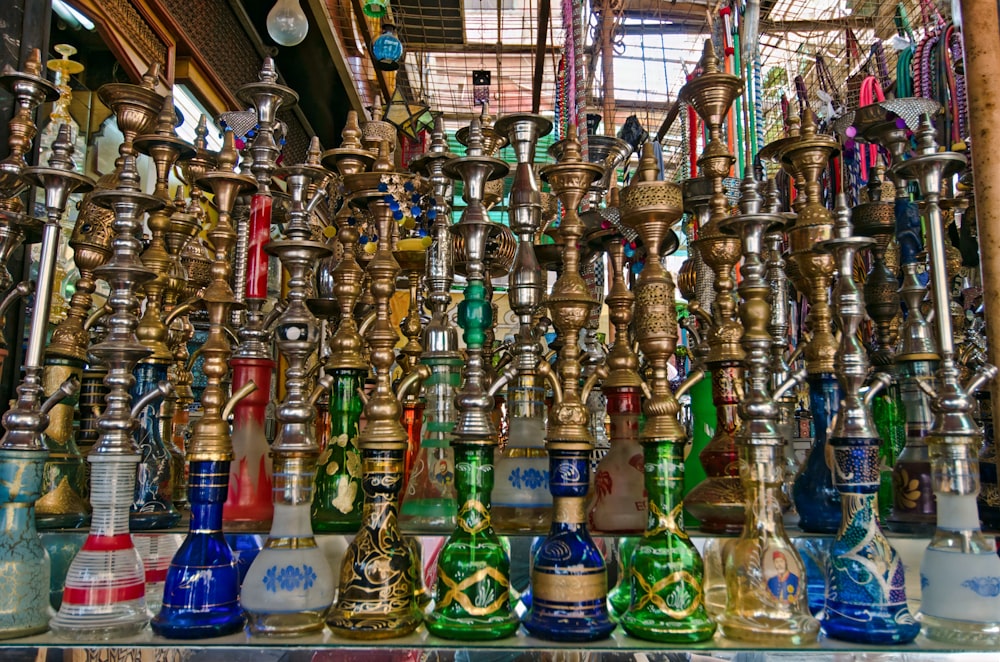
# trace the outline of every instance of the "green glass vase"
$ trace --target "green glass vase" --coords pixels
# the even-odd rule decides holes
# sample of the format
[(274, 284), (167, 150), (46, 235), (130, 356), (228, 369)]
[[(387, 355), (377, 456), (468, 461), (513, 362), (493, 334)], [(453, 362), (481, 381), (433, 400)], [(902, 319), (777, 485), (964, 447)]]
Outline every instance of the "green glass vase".
[(358, 446), (359, 422), (363, 407), (360, 391), (364, 386), (365, 371), (357, 369), (334, 369), (333, 374), (334, 382), (330, 392), (330, 432), (328, 442), (319, 459), (311, 516), (314, 530), (318, 532), (356, 532), (361, 525), (363, 496), (361, 454)]
[(632, 591), (631, 606), (621, 620), (622, 627), (632, 636), (660, 642), (685, 643), (707, 640), (713, 636), (717, 626), (705, 608), (704, 591), (704, 562), (684, 529), (683, 512), (684, 471), (683, 444), (670, 440), (644, 441), (645, 484), (649, 500), (647, 529), (635, 548), (631, 559), (630, 576)]
[(509, 580), (510, 564), (508, 553), (492, 527), (490, 512), (490, 501), (494, 480), (493, 462), (494, 449), (492, 445), (455, 444), (456, 488), (459, 506), (456, 527), (443, 548), (438, 559), (435, 607), (426, 624), (431, 633), (445, 638), (469, 640), (490, 640), (511, 636), (520, 624), (511, 609)]

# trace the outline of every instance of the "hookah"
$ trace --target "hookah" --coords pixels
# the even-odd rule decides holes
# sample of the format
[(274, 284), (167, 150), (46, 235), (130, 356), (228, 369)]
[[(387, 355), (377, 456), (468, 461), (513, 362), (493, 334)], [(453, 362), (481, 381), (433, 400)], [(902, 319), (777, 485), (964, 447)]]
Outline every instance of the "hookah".
[(959, 368), (955, 363), (945, 249), (946, 241), (939, 203), (942, 179), (953, 175), (966, 166), (966, 158), (959, 153), (938, 150), (929, 116), (923, 114), (916, 132), (917, 144), (916, 155), (892, 166), (893, 175), (916, 180), (925, 202), (931, 268), (930, 281), (940, 355), (936, 387), (927, 389), (932, 398), (933, 425), (926, 439), (930, 452), (932, 482), (937, 505), (937, 528), (921, 563), (922, 603), (918, 616), (924, 635), (935, 640), (995, 648), (1000, 642), (1000, 595), (996, 590), (995, 579), (1000, 573), (1000, 565), (994, 540), (983, 535), (980, 527), (976, 499), (980, 488), (977, 452), (982, 442), (982, 430), (973, 419), (975, 392), (996, 376), (996, 367), (983, 364), (965, 385), (959, 384)]
[(269, 536), (248, 570), (242, 586), (241, 603), (248, 616), (250, 631), (255, 634), (292, 635), (322, 630), (325, 617), (334, 597), (333, 573), (313, 534), (310, 516), (313, 486), (320, 450), (315, 437), (315, 406), (318, 399), (331, 385), (330, 377), (320, 378), (311, 393), (307, 393), (307, 362), (319, 344), (320, 324), (305, 303), (314, 265), (332, 252), (325, 244), (313, 240), (308, 218), (325, 194), (325, 184), (331, 173), (320, 165), (319, 140), (313, 137), (304, 164), (279, 168), (278, 174), (285, 177), (291, 202), (284, 240), (268, 242), (265, 250), (278, 258), (289, 275), (287, 305), (276, 321), (274, 332), (279, 351), (287, 363), (284, 400), (277, 409), (279, 431), (272, 448), (274, 467), (274, 518)]
[(857, 251), (874, 245), (874, 239), (851, 236), (850, 210), (844, 193), (839, 193), (835, 237), (819, 244), (818, 249), (832, 252), (838, 265), (838, 278), (834, 292), (842, 337), (835, 359), (835, 370), (840, 383), (842, 396), (836, 422), (831, 433), (830, 444), (833, 450), (834, 483), (841, 495), (843, 519), (830, 551), (827, 571), (829, 584), (822, 626), (828, 636), (858, 643), (881, 644), (907, 643), (916, 637), (920, 628), (909, 612), (906, 602), (904, 570), (900, 558), (880, 528), (877, 500), (880, 483), (880, 441), (870, 413), (871, 403), (875, 395), (891, 378), (884, 373), (877, 373), (863, 398), (860, 391), (869, 371), (869, 362), (858, 336), (858, 328), (865, 315), (864, 297), (854, 280), (853, 269)]
[[(399, 352), (397, 363), (401, 370), (401, 380), (405, 379), (417, 369), (423, 349), (420, 340), (422, 323), (419, 311), (421, 306), (420, 279), (421, 275), (426, 269), (427, 251), (421, 238), (411, 238), (397, 239), (393, 253), (408, 284), (409, 293), (407, 314), (400, 324), (400, 330), (407, 341)], [(404, 461), (404, 492), (409, 479), (413, 466), (419, 452), (425, 404), (419, 393), (419, 382), (410, 382), (415, 385), (405, 392), (397, 391), (403, 408), (402, 423), (407, 431), (408, 439), (408, 446)], [(420, 194), (412, 194), (418, 198)]]
[(712, 389), (717, 418), (713, 439), (699, 457), (714, 463), (705, 467), (708, 478), (689, 493), (686, 500), (688, 510), (699, 520), (703, 531), (713, 533), (739, 533), (744, 521), (744, 502), (737, 469), (734, 436), (740, 428), (738, 406), (743, 397), (743, 351), (738, 343), (742, 330), (735, 314), (733, 270), (740, 257), (739, 239), (721, 231), (719, 223), (729, 215), (722, 183), (736, 159), (729, 153), (721, 132), (722, 122), (744, 86), (741, 78), (721, 71), (711, 40), (706, 40), (701, 63), (703, 73), (686, 84), (679, 93), (679, 97), (693, 107), (709, 129), (710, 139), (698, 161), (699, 168), (712, 187), (707, 223), (700, 227), (694, 247), (713, 273), (714, 300), (711, 315), (696, 304), (688, 307), (707, 327), (706, 333), (709, 350), (705, 361), (712, 374)]
[(19, 637), (46, 631), (48, 615), (48, 593), (43, 589), (49, 585), (49, 558), (38, 536), (34, 519), (34, 503), (41, 496), (42, 474), (48, 454), (40, 436), (48, 425), (48, 412), (62, 399), (75, 393), (79, 385), (75, 379), (69, 379), (43, 401), (43, 348), (47, 332), (61, 220), (70, 194), (89, 190), (94, 185), (90, 179), (75, 172), (69, 128), (64, 125), (59, 130), (48, 165), (26, 168), (18, 173), (23, 180), (45, 188), (46, 219), (43, 230), (36, 299), (24, 362), (24, 377), (18, 388), (16, 405), (3, 416), (4, 435), (0, 442), (0, 512), (3, 516), (4, 543), (0, 563), (6, 570), (0, 583), (0, 638)]
[[(635, 290), (637, 342), (652, 371), (649, 385), (639, 382), (647, 391), (643, 409), (647, 422), (639, 436), (643, 449), (646, 488), (649, 498), (646, 529), (629, 561), (632, 602), (621, 620), (624, 629), (633, 636), (663, 642), (694, 642), (711, 639), (717, 626), (706, 611), (703, 585), (704, 563), (683, 527), (683, 456), (686, 434), (678, 419), (679, 406), (677, 399), (705, 374), (700, 368), (693, 371), (674, 393), (670, 391), (666, 365), (675, 350), (678, 336), (673, 278), (661, 265), (660, 250), (672, 226), (683, 214), (683, 201), (680, 186), (657, 179), (658, 170), (651, 143), (645, 144), (635, 180), (621, 193), (621, 219), (640, 234), (649, 254)], [(622, 306), (620, 296), (610, 302), (609, 306)], [(628, 339), (623, 334), (615, 346)], [(629, 369), (622, 365), (615, 366), (618, 371)]]
[(491, 324), (492, 312), (485, 285), (485, 260), (486, 242), (492, 224), (484, 209), (482, 195), (486, 182), (504, 178), (509, 168), (502, 160), (485, 155), (481, 123), (475, 118), (470, 126), (466, 156), (451, 159), (442, 166), (447, 177), (463, 180), (463, 198), (467, 205), (460, 220), (450, 231), (462, 238), (466, 256), (467, 283), (458, 319), (466, 345), (466, 358), (461, 387), (456, 396), (458, 419), (451, 435), (455, 459), (457, 503), (456, 527), (446, 542), (438, 557), (435, 607), (427, 620), (428, 630), (438, 636), (461, 639), (496, 639), (512, 635), (520, 625), (511, 608), (509, 575), (510, 563), (506, 549), (492, 528), (490, 509), (497, 432), (491, 417), (495, 393), (505, 386), (514, 371), (512, 366), (489, 385), (483, 361), (484, 330)]
[(233, 392), (228, 401), (223, 383), (229, 373), (230, 343), (224, 326), (235, 299), (229, 283), (231, 251), (236, 237), (230, 218), (236, 195), (253, 185), (252, 178), (233, 172), (237, 159), (232, 131), (226, 131), (216, 169), (204, 173), (194, 183), (212, 191), (219, 214), (217, 222), (206, 234), (214, 255), (211, 267), (211, 280), (200, 297), (209, 319), (208, 335), (200, 350), (207, 382), (202, 392), (202, 416), (194, 423), (187, 455), (189, 465), (188, 498), (192, 512), (188, 534), (167, 569), (162, 608), (152, 622), (153, 632), (171, 639), (221, 635), (242, 629), (244, 621), (238, 605), (239, 578), (231, 550), (222, 535), (222, 508), (228, 488), (229, 465), (233, 458), (228, 419), (235, 405), (256, 387), (252, 382)]
[[(400, 534), (397, 519), (399, 494), (403, 481), (403, 470), (408, 437), (400, 422), (402, 410), (398, 396), (392, 391), (391, 374), (399, 332), (391, 326), (389, 304), (400, 267), (391, 250), (393, 212), (380, 185), (386, 186), (390, 178), (397, 178), (403, 186), (408, 181), (417, 188), (423, 185), (413, 174), (395, 171), (389, 158), (390, 141), (381, 140), (379, 154), (371, 172), (358, 172), (344, 177), (344, 185), (357, 205), (366, 204), (377, 226), (378, 239), (377, 250), (367, 267), (370, 280), (370, 291), (375, 304), (374, 320), (368, 328), (367, 339), (376, 378), (374, 390), (365, 403), (364, 414), (367, 423), (358, 440), (362, 455), (362, 477), (364, 496), (361, 527), (345, 553), (340, 574), (339, 597), (326, 622), (336, 634), (350, 638), (375, 639), (407, 634), (420, 624), (420, 614), (414, 600), (414, 556), (409, 544)], [(427, 375), (419, 369), (410, 374), (412, 381)], [(409, 388), (408, 379), (398, 385), (401, 392)]]
[(898, 292), (906, 308), (906, 316), (899, 329), (899, 347), (894, 358), (894, 375), (905, 422), (905, 443), (893, 467), (893, 496), (888, 525), (893, 531), (930, 534), (935, 523), (936, 505), (933, 493), (929, 452), (926, 440), (932, 425), (931, 398), (924, 387), (930, 383), (938, 366), (939, 356), (930, 323), (923, 315), (921, 307), (928, 290), (919, 280), (919, 256), (924, 248), (920, 214), (908, 191), (909, 178), (894, 167), (909, 154), (911, 144), (908, 127), (915, 126), (921, 113), (935, 114), (939, 107), (935, 101), (922, 98), (902, 98), (865, 106), (857, 111), (853, 123), (862, 139), (881, 145), (889, 152), (893, 166), (888, 173), (896, 188), (894, 204), (895, 232), (899, 250), (901, 280)]
[[(875, 326), (875, 338), (869, 353), (871, 362), (877, 368), (892, 374), (895, 337), (893, 321), (900, 312), (899, 282), (891, 269), (886, 265), (885, 254), (894, 233), (895, 223), (894, 206), (881, 200), (883, 167), (880, 162), (871, 172), (867, 186), (868, 202), (856, 205), (851, 212), (855, 235), (873, 238), (875, 243), (871, 246), (872, 264), (866, 276), (863, 290), (866, 311)], [(892, 469), (905, 443), (905, 422), (898, 387), (894, 380), (872, 399), (873, 419), (882, 442), (880, 463), (882, 467), (878, 504), (882, 520), (889, 516), (893, 498)]]
[[(163, 302), (165, 291), (174, 285), (170, 271), (171, 259), (166, 247), (165, 236), (174, 209), (168, 190), (169, 173), (176, 162), (195, 156), (196, 149), (179, 139), (174, 132), (175, 116), (172, 95), (168, 94), (163, 101), (154, 132), (138, 136), (133, 143), (134, 149), (152, 158), (156, 171), (156, 183), (153, 194), (165, 204), (150, 214), (147, 224), (151, 235), (149, 244), (140, 257), (144, 265), (158, 275), (144, 286), (146, 306), (136, 331), (139, 341), (152, 352), (137, 364), (132, 396), (136, 398), (167, 379), (169, 366), (174, 362), (173, 352), (167, 345), (168, 328), (163, 319)], [(140, 412), (137, 442), (142, 458), (137, 471), (136, 489), (130, 517), (131, 527), (140, 530), (170, 528), (177, 524), (181, 516), (173, 503), (172, 456), (168, 448), (172, 443), (172, 416), (168, 419), (169, 408), (163, 400), (153, 400)]]
[[(51, 392), (62, 382), (72, 377), (82, 382), (91, 334), (83, 327), (92, 305), (92, 295), (96, 288), (94, 269), (106, 263), (111, 255), (113, 213), (92, 204), (89, 197), (84, 200), (69, 242), (79, 274), (66, 316), (54, 330), (45, 352), (44, 389)], [(42, 437), (50, 455), (44, 473), (43, 496), (35, 503), (36, 523), (39, 528), (76, 528), (86, 524), (90, 516), (86, 463), (78, 445), (78, 436), (74, 428), (74, 412), (81, 403), (83, 389), (81, 385), (80, 395), (61, 401), (49, 412), (49, 423)], [(95, 190), (103, 188), (99, 181)]]
[(784, 440), (779, 425), (783, 395), (803, 381), (804, 372), (789, 373), (781, 384), (774, 388), (770, 374), (774, 341), (768, 327), (773, 320), (768, 297), (772, 289), (764, 277), (767, 267), (761, 257), (763, 235), (785, 227), (787, 216), (764, 209), (764, 202), (751, 169), (747, 168), (741, 188), (740, 214), (723, 222), (722, 231), (739, 233), (743, 251), (740, 316), (743, 330), (741, 342), (745, 355), (747, 394), (741, 406), (742, 427), (736, 437), (741, 478), (746, 502), (744, 528), (739, 538), (724, 548), (724, 570), (727, 596), (725, 609), (718, 619), (722, 634), (735, 640), (798, 645), (816, 641), (819, 624), (810, 614), (806, 593), (804, 565), (785, 531), (782, 516), (782, 490), (785, 475)]
[(549, 522), (552, 503), (548, 477), (548, 457), (544, 447), (546, 419), (545, 386), (543, 378), (536, 368), (542, 360), (540, 341), (544, 329), (535, 320), (541, 309), (547, 286), (546, 274), (539, 264), (533, 241), (542, 224), (542, 196), (534, 167), (535, 151), (538, 140), (552, 132), (552, 121), (538, 115), (520, 113), (499, 117), (495, 129), (507, 137), (517, 159), (509, 201), (510, 229), (518, 236), (518, 243), (510, 273), (508, 295), (510, 307), (519, 320), (511, 355), (516, 372), (507, 387), (508, 425), (509, 440), (496, 462), (497, 488), (494, 495), (493, 513), (498, 524), (506, 530), (544, 531)]
[[(86, 458), (90, 464), (91, 530), (68, 570), (60, 609), (49, 624), (58, 636), (76, 639), (107, 639), (135, 634), (145, 628), (150, 618), (145, 601), (145, 575), (142, 561), (129, 534), (129, 510), (134, 496), (137, 466), (141, 459), (133, 435), (138, 426), (137, 416), (148, 403), (172, 390), (168, 382), (162, 382), (153, 390), (134, 400), (130, 395), (136, 364), (151, 351), (137, 340), (137, 289), (157, 276), (138, 259), (142, 247), (138, 237), (143, 213), (163, 207), (163, 199), (140, 192), (131, 135), (125, 133), (127, 140), (119, 148), (121, 166), (117, 188), (99, 191), (91, 197), (93, 203), (114, 210), (112, 258), (94, 274), (108, 282), (111, 291), (107, 300), (112, 312), (106, 316), (107, 334), (103, 341), (90, 347), (90, 353), (108, 368), (103, 382), (108, 389), (103, 410), (96, 423), (101, 436)], [(129, 89), (120, 87), (105, 92), (127, 106)]]
[[(642, 449), (638, 437), (638, 428), (642, 382), (638, 374), (638, 360), (628, 340), (635, 298), (623, 280), (625, 234), (635, 239), (635, 232), (621, 226), (616, 193), (612, 194), (610, 207), (596, 210), (617, 169), (632, 154), (632, 146), (625, 141), (609, 136), (588, 136), (589, 160), (602, 166), (604, 175), (590, 187), (591, 210), (582, 215), (585, 224), (593, 224), (585, 236), (587, 248), (597, 255), (608, 254), (611, 262), (610, 289), (607, 299), (610, 322), (614, 325), (616, 342), (607, 355), (599, 349), (596, 334), (600, 306), (595, 308), (590, 318), (585, 339), (589, 361), (583, 374), (604, 362), (608, 367), (608, 377), (602, 380), (601, 406), (594, 411), (596, 440), (603, 433), (605, 414), (610, 421), (610, 439), (604, 438), (610, 447), (595, 468), (596, 495), (589, 508), (588, 522), (592, 530), (607, 532), (640, 532), (646, 527), (647, 511), (645, 489), (637, 474), (642, 474)], [(658, 248), (661, 256), (676, 250), (676, 237), (668, 227), (667, 237)], [(590, 401), (594, 400), (596, 391), (591, 391)]]
[(837, 342), (832, 332), (828, 290), (834, 267), (833, 256), (813, 250), (817, 243), (833, 237), (833, 215), (822, 204), (819, 178), (825, 165), (838, 149), (838, 144), (833, 138), (818, 133), (816, 118), (807, 108), (790, 136), (766, 146), (761, 155), (772, 154), (795, 179), (801, 202), (797, 206), (797, 217), (787, 232), (789, 243), (789, 264), (799, 291), (807, 295), (810, 305), (806, 326), (811, 335), (802, 351), (807, 369), (812, 414), (815, 425), (815, 440), (805, 464), (794, 482), (792, 491), (800, 526), (804, 531), (832, 533), (837, 531), (841, 520), (840, 500), (826, 459), (829, 428), (840, 401), (833, 365)]
[(223, 515), (227, 527), (258, 530), (269, 527), (273, 514), (271, 498), (272, 480), (271, 457), (264, 432), (265, 412), (271, 397), (273, 373), (276, 365), (272, 355), (269, 330), (280, 310), (264, 316), (262, 309), (268, 297), (269, 254), (266, 249), (271, 237), (273, 195), (271, 191), (271, 180), (282, 148), (275, 139), (276, 113), (294, 107), (299, 97), (291, 88), (278, 84), (273, 58), (266, 56), (256, 81), (242, 86), (236, 92), (237, 98), (255, 111), (256, 125), (248, 150), (252, 160), (250, 167), (258, 187), (251, 197), (249, 219), (245, 228), (238, 228), (234, 267), (235, 281), (245, 283), (236, 296), (236, 302), (246, 304), (245, 319), (238, 329), (239, 344), (231, 360), (233, 389), (237, 390), (250, 381), (257, 385), (256, 393), (235, 406), (232, 436), (234, 456), (230, 469), (229, 493)]
[(347, 203), (363, 189), (351, 188), (359, 182), (355, 175), (365, 175), (365, 171), (375, 161), (375, 156), (361, 145), (357, 112), (349, 111), (340, 147), (323, 153), (323, 163), (329, 170), (337, 172), (342, 178), (345, 202), (335, 220), (343, 256), (333, 271), (333, 292), (340, 311), (338, 326), (330, 342), (331, 351), (324, 370), (334, 379), (330, 390), (331, 440), (319, 461), (311, 517), (314, 529), (319, 532), (356, 532), (361, 525), (363, 496), (361, 470), (361, 454), (358, 446), (359, 424), (363, 406), (361, 395), (369, 369), (365, 354), (365, 347), (354, 316), (355, 306), (362, 293), (364, 272), (355, 255), (359, 235), (356, 219)]
[(577, 209), (592, 182), (603, 174), (602, 167), (582, 160), (580, 142), (571, 134), (561, 148), (562, 160), (542, 169), (542, 175), (562, 203), (565, 214), (561, 224), (563, 269), (546, 302), (562, 343), (555, 370), (543, 359), (537, 368), (553, 387), (554, 399), (546, 439), (550, 462), (550, 488), (553, 498), (553, 519), (548, 535), (533, 554), (531, 573), (532, 603), (523, 623), (530, 633), (541, 638), (560, 641), (586, 641), (607, 638), (615, 626), (609, 616), (607, 602), (607, 576), (605, 563), (586, 527), (586, 497), (589, 486), (590, 460), (593, 438), (588, 428), (588, 412), (583, 404), (597, 380), (608, 373), (603, 367), (593, 373), (581, 390), (579, 382), (581, 372), (579, 333), (595, 303), (579, 273), (579, 242), (583, 229)]
[(423, 351), (418, 360), (430, 368), (430, 376), (423, 382), (426, 400), (420, 449), (401, 499), (399, 522), (412, 529), (441, 531), (453, 529), (456, 523), (455, 466), (454, 453), (449, 443), (457, 418), (454, 402), (461, 378), (462, 355), (459, 350), (457, 333), (447, 313), (451, 303), (450, 289), (454, 279), (454, 251), (451, 233), (451, 207), (448, 202), (453, 194), (451, 179), (443, 171), (444, 164), (457, 157), (448, 151), (448, 144), (442, 121), (437, 119), (429, 150), (411, 163), (411, 170), (428, 179), (432, 185), (435, 204), (431, 236), (433, 242), (427, 252), (425, 277), (428, 291), (425, 300), (432, 317), (423, 330)]

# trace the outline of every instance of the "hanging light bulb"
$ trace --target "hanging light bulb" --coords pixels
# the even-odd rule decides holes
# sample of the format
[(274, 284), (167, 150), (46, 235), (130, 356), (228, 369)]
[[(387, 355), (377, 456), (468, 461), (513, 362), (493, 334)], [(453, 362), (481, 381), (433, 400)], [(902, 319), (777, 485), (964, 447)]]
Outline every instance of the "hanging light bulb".
[(278, 44), (287, 47), (294, 46), (302, 42), (308, 33), (309, 25), (307, 17), (301, 8), (299, 0), (278, 0), (267, 16), (266, 25), (269, 36)]

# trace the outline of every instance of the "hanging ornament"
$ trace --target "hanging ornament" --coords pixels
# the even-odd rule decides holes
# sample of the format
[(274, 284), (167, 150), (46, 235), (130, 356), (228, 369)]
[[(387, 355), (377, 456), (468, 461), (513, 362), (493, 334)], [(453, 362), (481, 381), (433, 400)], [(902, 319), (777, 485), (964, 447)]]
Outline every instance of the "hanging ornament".
[(396, 25), (385, 21), (382, 26), (382, 34), (374, 40), (371, 48), (375, 67), (384, 71), (394, 71), (398, 69), (404, 54), (403, 44), (397, 36)]
[(487, 70), (475, 70), (472, 72), (473, 86), (473, 98), (474, 104), (479, 105), (488, 103), (490, 99), (491, 71)]

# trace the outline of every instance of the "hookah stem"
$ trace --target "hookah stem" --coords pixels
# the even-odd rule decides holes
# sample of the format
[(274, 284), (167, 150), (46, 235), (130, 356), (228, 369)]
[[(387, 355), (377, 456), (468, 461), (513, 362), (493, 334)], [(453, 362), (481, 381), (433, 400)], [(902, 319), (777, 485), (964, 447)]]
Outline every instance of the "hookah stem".
[(61, 229), (57, 217), (50, 215), (49, 221), (44, 225), (42, 240), (40, 261), (35, 296), (35, 308), (32, 316), (27, 348), (24, 361), (24, 369), (28, 374), (41, 370), (44, 345), (46, 341), (54, 280), (59, 236)]
[(258, 192), (252, 196), (251, 202), (248, 235), (245, 292), (246, 300), (265, 300), (268, 294), (267, 289), (269, 257), (264, 248), (270, 239), (273, 200), (270, 194)]
[(954, 351), (948, 281), (948, 276), (945, 266), (945, 240), (939, 203), (939, 194), (935, 192), (926, 192), (925, 197), (927, 204), (928, 232), (929, 232), (931, 268), (930, 280), (935, 317), (937, 322), (939, 350), (942, 363), (947, 370), (953, 370)]

